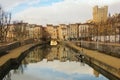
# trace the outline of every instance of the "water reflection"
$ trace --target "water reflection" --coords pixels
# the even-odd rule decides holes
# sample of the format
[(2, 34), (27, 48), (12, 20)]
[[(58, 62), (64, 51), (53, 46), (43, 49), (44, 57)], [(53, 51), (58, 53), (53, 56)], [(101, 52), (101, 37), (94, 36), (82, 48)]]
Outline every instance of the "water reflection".
[(13, 70), (2, 80), (108, 80), (103, 76), (99, 74), (100, 73), (96, 71), (84, 63), (79, 62), (77, 58), (75, 57), (76, 53), (71, 49), (68, 48), (64, 46), (59, 45), (54, 47), (46, 46), (42, 47), (37, 47), (27, 55), (25, 59), (22, 62), (22, 63), (17, 70)]

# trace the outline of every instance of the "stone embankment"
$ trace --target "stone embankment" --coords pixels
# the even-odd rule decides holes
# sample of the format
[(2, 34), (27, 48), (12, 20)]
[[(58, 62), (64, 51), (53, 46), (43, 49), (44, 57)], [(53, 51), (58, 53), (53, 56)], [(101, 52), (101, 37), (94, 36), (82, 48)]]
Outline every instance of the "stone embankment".
[(16, 48), (20, 46), (21, 45), (20, 42), (16, 41), (8, 44), (2, 45), (0, 47), (0, 56), (2, 56), (8, 53), (8, 51)]
[(23, 45), (30, 44), (28, 43), (33, 43), (33, 39), (28, 39), (21, 41), (17, 41), (6, 44), (4, 44), (0, 45), (0, 56), (2, 56), (6, 54), (11, 50), (19, 47)]
[[(119, 62), (120, 64), (120, 59), (115, 57), (104, 54), (98, 51), (88, 49), (82, 48), (78, 46), (75, 46), (77, 45), (72, 42), (65, 42), (65, 44), (73, 49), (78, 51), (79, 54), (83, 53), (81, 54), (84, 55), (85, 59), (90, 62), (91, 65), (91, 63), (100, 67), (109, 73), (107, 75), (111, 78), (109, 79), (115, 80), (119, 80), (120, 78), (120, 66)], [(115, 76), (112, 76), (113, 74)], [(110, 75), (111, 73), (112, 75)]]
[(9, 49), (9, 52), (6, 54), (1, 56), (0, 59), (0, 80), (2, 80), (3, 77), (12, 69), (18, 68), (18, 67), (23, 59), (27, 54), (30, 50), (39, 45), (46, 44), (42, 42), (43, 43), (39, 42), (34, 43), (36, 42), (32, 43), (34, 42), (28, 44), (28, 41), (26, 45), (25, 44), (15, 48), (12, 48), (12, 50)]
[(83, 41), (81, 42), (79, 41), (74, 43), (81, 45), (80, 46), (84, 48), (98, 51), (103, 53), (109, 55), (120, 58), (120, 44), (116, 43), (111, 43), (97, 42)]

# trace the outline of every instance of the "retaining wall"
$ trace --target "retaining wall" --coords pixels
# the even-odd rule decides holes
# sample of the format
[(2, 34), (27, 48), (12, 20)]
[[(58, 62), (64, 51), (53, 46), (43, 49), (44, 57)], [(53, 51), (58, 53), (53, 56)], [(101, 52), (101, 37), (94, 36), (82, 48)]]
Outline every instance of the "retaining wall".
[[(120, 58), (120, 45), (118, 44), (114, 44), (104, 43), (90, 42), (86, 41), (82, 41), (82, 43), (80, 45), (81, 47), (93, 50), (96, 50), (105, 54), (109, 55)], [(78, 43), (79, 42), (75, 43), (78, 44)]]

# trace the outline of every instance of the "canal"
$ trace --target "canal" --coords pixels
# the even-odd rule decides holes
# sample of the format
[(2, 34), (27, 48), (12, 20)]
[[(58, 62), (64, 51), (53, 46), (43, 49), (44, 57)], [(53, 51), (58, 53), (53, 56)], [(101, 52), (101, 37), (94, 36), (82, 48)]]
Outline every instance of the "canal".
[(4, 80), (109, 80), (101, 74), (100, 73), (100, 72), (86, 64), (84, 61), (80, 60), (76, 57), (78, 54), (78, 53), (71, 49), (67, 47), (62, 45), (52, 46), (53, 47), (46, 45), (42, 46), (39, 46), (30, 51), (27, 56), (23, 59), (21, 64), (19, 65), (18, 69), (14, 69), (9, 72), (3, 79)]

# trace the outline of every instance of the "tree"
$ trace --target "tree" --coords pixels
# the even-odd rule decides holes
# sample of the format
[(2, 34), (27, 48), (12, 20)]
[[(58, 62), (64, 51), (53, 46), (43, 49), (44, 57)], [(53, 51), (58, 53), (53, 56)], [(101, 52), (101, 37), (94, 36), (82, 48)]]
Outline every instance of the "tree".
[(5, 42), (6, 41), (7, 33), (9, 29), (9, 25), (11, 20), (11, 13), (5, 12), (1, 6), (0, 7), (0, 42)]
[(28, 36), (27, 33), (28, 35), (28, 31), (26, 30), (27, 26), (27, 23), (23, 23), (23, 21), (15, 21), (13, 22), (14, 26), (14, 31), (16, 35), (16, 40), (18, 40), (22, 39), (22, 40)]

